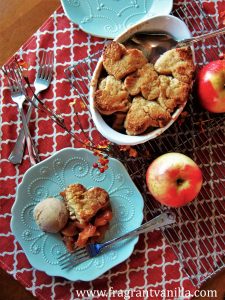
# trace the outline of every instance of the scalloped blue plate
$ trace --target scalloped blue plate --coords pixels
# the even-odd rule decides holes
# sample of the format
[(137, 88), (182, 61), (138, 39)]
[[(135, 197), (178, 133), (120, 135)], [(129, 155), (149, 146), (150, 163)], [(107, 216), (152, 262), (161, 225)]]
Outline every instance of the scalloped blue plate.
[(158, 15), (166, 15), (171, 12), (173, 4), (173, 0), (61, 0), (62, 5), (67, 16), (71, 21), (79, 25), (82, 30), (93, 35), (106, 38), (114, 38), (133, 25), (150, 17)]
[(83, 149), (66, 148), (58, 152), (52, 156), (29, 169), (25, 174), (21, 183), (18, 188), (16, 200), (13, 206), (12, 211), (11, 229), (14, 235), (22, 247), (31, 265), (35, 268), (45, 272), (49, 275), (54, 276), (60, 276), (74, 281), (77, 280), (89, 281), (98, 277), (110, 269), (128, 258), (132, 253), (138, 238), (128, 240), (115, 245), (97, 257), (81, 264), (71, 270), (62, 270), (58, 263), (57, 257), (67, 251), (61, 239), (60, 234), (43, 233), (36, 224), (33, 217), (33, 210), (36, 204), (45, 198), (51, 196), (60, 198), (59, 193), (68, 185), (72, 183), (81, 183), (87, 188), (98, 186), (103, 188), (108, 191), (111, 201), (113, 213), (113, 218), (106, 236), (106, 240), (119, 236), (137, 227), (142, 223), (143, 217), (143, 198), (131, 179), (125, 168), (118, 160), (109, 158), (109, 169), (103, 174), (91, 166), (97, 160), (90, 151)]

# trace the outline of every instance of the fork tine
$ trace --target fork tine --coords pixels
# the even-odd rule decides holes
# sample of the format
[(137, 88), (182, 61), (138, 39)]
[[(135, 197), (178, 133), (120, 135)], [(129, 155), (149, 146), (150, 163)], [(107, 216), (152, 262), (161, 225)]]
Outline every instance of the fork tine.
[(82, 254), (86, 252), (86, 248), (84, 247), (82, 248), (77, 249), (74, 253), (76, 256), (80, 256), (78, 255)]
[(16, 77), (14, 69), (11, 69), (10, 72), (12, 73), (10, 73), (12, 77), (11, 77), (13, 81), (12, 85), (12, 89), (14, 92), (18, 92), (19, 91)]
[(39, 67), (39, 72), (38, 77), (42, 78), (44, 77), (45, 69), (46, 54), (45, 50), (44, 52), (43, 50), (42, 55), (41, 61)]
[(47, 51), (45, 57), (44, 72), (43, 79), (47, 80), (48, 76), (49, 71), (48, 73), (49, 64), (48, 61), (49, 59)]
[(38, 77), (42, 79), (46, 80), (50, 82), (52, 78), (53, 72), (53, 52), (48, 53), (44, 51), (45, 52), (42, 52), (41, 60), (40, 62), (38, 71), (37, 76)]
[(66, 264), (62, 266), (61, 264), (62, 270), (67, 269), (68, 271), (72, 269), (74, 267), (82, 263), (83, 262), (84, 262), (90, 259), (90, 257), (88, 256), (86, 256), (77, 260), (70, 261)]
[(53, 52), (50, 52), (49, 56), (48, 69), (48, 75), (46, 79), (50, 82), (52, 78), (53, 74), (53, 68), (54, 56)]
[(49, 72), (49, 57), (48, 53), (46, 53), (45, 58), (44, 72), (43, 79), (47, 80)]
[(17, 88), (19, 86), (19, 82), (20, 80), (18, 72), (18, 70), (12, 69), (11, 69), (15, 79), (16, 84), (17, 82)]
[(51, 59), (50, 63), (51, 62), (50, 64), (53, 68), (54, 58), (54, 54), (52, 50), (51, 55)]
[(61, 261), (66, 261), (70, 259), (71, 257), (76, 258), (78, 258), (82, 256), (86, 253), (87, 253), (86, 248), (82, 248), (75, 251), (76, 252), (70, 253), (68, 252), (63, 254), (58, 257), (58, 260)]
[(69, 252), (65, 252), (67, 253), (64, 253), (59, 256), (58, 257), (59, 262), (60, 261), (68, 258), (69, 257), (71, 257), (71, 253)]
[(5, 66), (5, 73), (7, 77), (8, 82), (10, 90), (12, 91), (10, 92), (17, 92), (18, 90), (17, 91), (17, 86), (15, 84), (15, 77), (13, 71), (13, 69), (10, 69), (9, 66)]
[(15, 78), (15, 84), (16, 82), (15, 86), (17, 87), (17, 92), (24, 92), (22, 80), (22, 76), (21, 69), (19, 68), (12, 68), (13, 73)]
[(63, 269), (68, 269), (68, 270), (81, 263), (91, 258), (87, 255), (87, 252), (86, 254), (82, 256), (77, 258), (76, 256), (72, 256), (66, 261), (61, 262), (60, 265), (62, 268)]
[(13, 67), (5, 66), (5, 74), (6, 74), (11, 92), (16, 93), (21, 93), (26, 94), (26, 92), (23, 86), (22, 79), (23, 81), (22, 76), (21, 70), (22, 69)]
[(37, 73), (37, 77), (40, 77), (41, 76), (42, 66), (43, 60), (43, 56), (42, 54), (41, 61), (40, 60)]
[(59, 264), (62, 268), (63, 269), (69, 269), (74, 266), (90, 258), (88, 253), (86, 249), (87, 248), (83, 248), (79, 249), (73, 253), (65, 253), (58, 257)]
[(12, 79), (10, 75), (10, 71), (8, 66), (4, 66), (2, 69), (7, 78), (8, 81), (11, 86), (12, 84)]
[(45, 78), (43, 79), (48, 80), (50, 79), (48, 79), (51, 74), (51, 67), (52, 69), (51, 64), (52, 57), (51, 52), (47, 54), (46, 57), (46, 69)]
[(75, 256), (76, 259), (80, 259), (84, 257), (88, 256), (88, 255), (87, 251), (84, 251), (77, 254), (77, 252)]
[(7, 71), (6, 70), (6, 66), (2, 66), (4, 67), (0, 67), (0, 68), (6, 77), (8, 78)]

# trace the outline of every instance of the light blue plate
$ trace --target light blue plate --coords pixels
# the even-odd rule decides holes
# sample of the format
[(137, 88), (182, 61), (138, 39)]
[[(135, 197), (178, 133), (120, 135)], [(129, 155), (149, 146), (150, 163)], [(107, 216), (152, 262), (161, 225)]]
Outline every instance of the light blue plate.
[(79, 25), (82, 30), (96, 36), (108, 38), (114, 38), (126, 30), (132, 25), (156, 15), (166, 15), (171, 12), (173, 4), (173, 0), (61, 0), (62, 5), (67, 16), (71, 21)]
[(36, 224), (33, 217), (33, 210), (36, 204), (45, 198), (51, 196), (60, 198), (59, 193), (68, 185), (72, 183), (81, 183), (87, 188), (98, 186), (105, 189), (109, 193), (113, 212), (113, 218), (110, 224), (110, 228), (106, 236), (106, 240), (119, 236), (137, 227), (142, 223), (143, 217), (143, 199), (127, 172), (124, 166), (116, 159), (110, 159), (109, 164), (109, 169), (103, 174), (92, 167), (97, 158), (90, 151), (82, 149), (67, 148), (58, 152), (49, 158), (30, 168), (24, 175), (22, 182), (19, 186), (15, 203), (12, 210), (11, 230), (22, 247), (29, 261), (34, 268), (41, 270), (52, 276), (61, 276), (73, 281), (78, 280), (89, 281), (95, 279), (105, 272), (128, 258), (131, 254), (138, 239), (136, 238), (122, 242), (112, 247), (99, 256), (81, 264), (70, 271), (60, 269), (57, 258), (61, 254), (67, 251), (61, 239), (60, 234), (43, 233)]

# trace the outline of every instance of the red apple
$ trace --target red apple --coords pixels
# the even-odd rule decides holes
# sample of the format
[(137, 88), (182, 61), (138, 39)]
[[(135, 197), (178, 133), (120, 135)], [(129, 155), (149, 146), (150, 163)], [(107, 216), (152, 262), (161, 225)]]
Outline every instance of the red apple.
[(172, 207), (179, 207), (184, 205), (193, 200), (198, 194), (201, 188), (203, 179), (202, 178), (202, 173), (200, 169), (196, 163), (192, 159), (185, 155), (180, 153), (169, 153), (162, 155), (153, 161), (148, 168), (146, 175), (146, 180), (148, 188), (153, 197), (157, 200), (162, 204)]
[(217, 60), (211, 62), (206, 65), (199, 71), (198, 76), (197, 87), (199, 99), (201, 104), (204, 108), (210, 112), (217, 113), (221, 113), (225, 112), (225, 60)]

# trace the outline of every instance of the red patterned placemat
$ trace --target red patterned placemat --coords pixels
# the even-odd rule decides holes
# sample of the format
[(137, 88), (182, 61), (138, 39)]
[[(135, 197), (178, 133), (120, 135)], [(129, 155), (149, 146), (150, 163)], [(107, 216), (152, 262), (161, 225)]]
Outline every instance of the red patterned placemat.
[[(0, 193), (1, 208), (0, 213), (0, 261), (1, 267), (18, 280), (36, 297), (43, 299), (126, 299), (146, 299), (178, 299), (182, 291), (188, 298), (195, 289), (187, 275), (182, 269), (175, 255), (167, 242), (158, 231), (141, 237), (131, 257), (99, 278), (91, 282), (71, 282), (58, 277), (51, 277), (35, 269), (29, 264), (23, 251), (10, 231), (11, 208), (15, 200), (16, 191), (25, 171), (30, 167), (29, 158), (26, 151), (22, 165), (16, 166), (12, 165), (7, 159), (16, 140), (20, 124), (16, 104), (11, 101), (5, 78), (1, 76), (0, 84), (1, 110), (1, 159), (0, 180), (1, 184)], [(85, 33), (74, 24), (69, 21), (60, 7), (22, 48), (18, 51), (17, 56), (30, 63), (30, 81), (33, 82), (36, 74), (36, 67), (39, 62), (40, 52), (50, 50), (54, 52), (55, 60), (54, 78), (49, 89), (41, 94), (40, 98), (51, 107), (60, 110), (63, 114), (67, 125), (79, 131), (75, 118), (74, 107), (70, 104), (75, 98), (74, 92), (64, 74), (64, 69), (69, 66), (75, 61), (85, 58), (104, 46), (105, 40), (91, 36)], [(55, 124), (42, 112), (34, 110), (29, 125), (42, 160), (50, 156), (56, 151), (66, 147), (74, 147), (78, 146), (74, 139)], [(224, 9), (222, 1), (218, 1), (216, 8), (210, 4), (206, 7), (210, 13), (217, 14)], [(176, 6), (183, 5), (185, 1), (174, 1)], [(173, 291), (173, 297), (166, 297), (170, 291)], [(89, 294), (92, 290), (93, 295)]]

